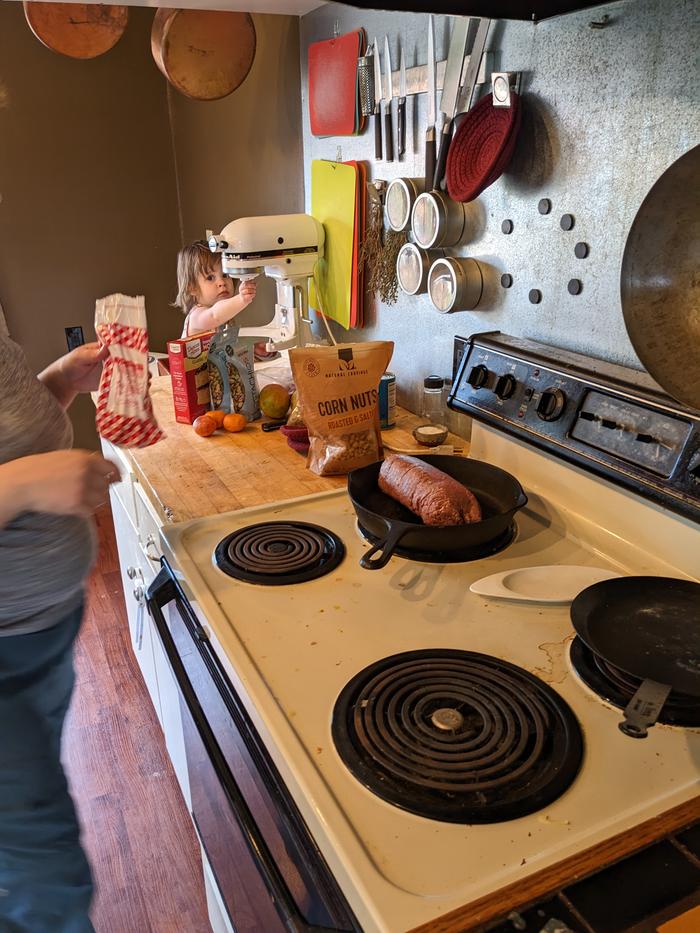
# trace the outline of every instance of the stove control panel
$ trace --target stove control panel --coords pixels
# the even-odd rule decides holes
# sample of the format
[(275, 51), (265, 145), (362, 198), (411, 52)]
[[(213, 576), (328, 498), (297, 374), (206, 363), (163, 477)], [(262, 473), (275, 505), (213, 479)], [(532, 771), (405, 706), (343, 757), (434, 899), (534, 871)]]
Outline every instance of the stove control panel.
[(700, 412), (686, 408), (666, 395), (648, 374), (532, 341), (492, 332), (455, 339), (455, 373), (448, 405), (616, 482), (695, 520), (700, 520)]

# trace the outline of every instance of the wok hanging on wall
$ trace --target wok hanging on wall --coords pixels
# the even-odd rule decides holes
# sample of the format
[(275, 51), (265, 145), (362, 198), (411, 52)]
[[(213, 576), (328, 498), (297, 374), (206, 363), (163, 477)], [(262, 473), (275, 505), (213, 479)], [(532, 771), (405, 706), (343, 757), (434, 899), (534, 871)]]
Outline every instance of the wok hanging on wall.
[(698, 207), (698, 192), (700, 188), (700, 145), (686, 153), (669, 167), (650, 190), (637, 213), (626, 242), (621, 269), (621, 300), (625, 324), (632, 344), (643, 365), (664, 390), (677, 400), (693, 408), (700, 409), (700, 243), (700, 211)]

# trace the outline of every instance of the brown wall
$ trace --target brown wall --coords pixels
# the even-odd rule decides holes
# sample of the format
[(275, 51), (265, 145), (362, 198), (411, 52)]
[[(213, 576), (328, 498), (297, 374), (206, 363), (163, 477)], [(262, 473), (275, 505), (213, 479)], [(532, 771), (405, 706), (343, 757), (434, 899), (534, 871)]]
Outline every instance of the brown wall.
[[(257, 52), (250, 74), (239, 90), (219, 102), (190, 102), (169, 87), (152, 60), (149, 35), (154, 10), (130, 7), (127, 32), (111, 51), (91, 61), (78, 61), (51, 52), (34, 37), (25, 21), (21, 3), (0, 4), (0, 299), (12, 337), (23, 346), (35, 371), (65, 351), (64, 326), (82, 324), (87, 339), (92, 339), (95, 298), (114, 292), (145, 295), (152, 350), (163, 350), (165, 340), (180, 334), (181, 314), (169, 306), (175, 295), (175, 260), (181, 242), (201, 237), (207, 227), (218, 229), (238, 215), (303, 211), (301, 118), (298, 18), (256, 14)], [(83, 397), (71, 409), (78, 444), (95, 446), (94, 415), (89, 398)], [(275, 291), (270, 281), (261, 281), (257, 301), (245, 312), (247, 325), (271, 319)]]
[[(184, 241), (202, 237), (208, 228), (219, 232), (225, 224), (239, 216), (291, 213), (304, 211), (299, 42), (299, 22), (296, 17), (257, 14), (253, 17), (257, 38), (256, 55), (250, 72), (243, 84), (232, 94), (222, 100), (203, 103), (189, 100), (169, 87)], [(258, 279), (258, 297), (239, 319), (245, 325), (267, 323), (274, 312), (275, 288), (270, 280)]]
[[(0, 12), (0, 296), (12, 337), (22, 345), (36, 371), (66, 350), (63, 326), (81, 324), (87, 339), (94, 339), (94, 299), (116, 291), (145, 295), (152, 345), (157, 349), (172, 332), (173, 258), (179, 244), (174, 169), (164, 80), (153, 63), (150, 51), (151, 10), (131, 9), (128, 30), (111, 52), (90, 61), (74, 60), (48, 50), (30, 33), (20, 3), (1, 3)], [(77, 443), (95, 445), (94, 414), (86, 397), (72, 410)]]

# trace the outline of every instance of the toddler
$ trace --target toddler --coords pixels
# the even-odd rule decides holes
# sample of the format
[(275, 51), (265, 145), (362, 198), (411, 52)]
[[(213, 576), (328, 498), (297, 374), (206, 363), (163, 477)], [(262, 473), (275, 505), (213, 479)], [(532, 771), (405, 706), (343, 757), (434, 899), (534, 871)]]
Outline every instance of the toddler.
[(233, 280), (222, 272), (220, 255), (211, 252), (206, 242), (199, 240), (182, 249), (178, 255), (177, 270), (178, 292), (176, 303), (186, 314), (182, 335), (182, 339), (214, 330), (236, 316), (250, 304), (256, 295), (256, 284), (254, 280), (242, 281), (237, 295), (233, 296)]

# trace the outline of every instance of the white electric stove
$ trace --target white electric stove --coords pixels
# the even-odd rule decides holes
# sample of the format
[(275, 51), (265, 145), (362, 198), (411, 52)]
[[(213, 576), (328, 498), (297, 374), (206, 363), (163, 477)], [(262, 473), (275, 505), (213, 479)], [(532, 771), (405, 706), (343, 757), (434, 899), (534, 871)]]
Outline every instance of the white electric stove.
[[(513, 540), (494, 555), (465, 562), (425, 562), (395, 555), (382, 570), (363, 570), (359, 560), (370, 546), (360, 532), (352, 504), (344, 490), (206, 518), (165, 529), (166, 554), (207, 643), (220, 664), (354, 917), (354, 929), (395, 933), (417, 927), (627, 831), (688, 801), (700, 799), (700, 719), (692, 725), (655, 724), (641, 741), (619, 731), (623, 710), (595, 692), (572, 667), (570, 653), (574, 635), (568, 605), (483, 597), (469, 591), (472, 582), (499, 571), (547, 565), (584, 565), (623, 575), (640, 574), (697, 579), (700, 568), (700, 533), (694, 517), (596, 474), (582, 461), (575, 463), (534, 445), (526, 436), (508, 435), (488, 416), (491, 426), (474, 422), (470, 457), (499, 465), (518, 478), (530, 500), (516, 516)], [(329, 571), (302, 582), (266, 586), (234, 578), (218, 566), (215, 553), (221, 542), (240, 531), (272, 523), (315, 525), (336, 547)], [(481, 742), (486, 755), (509, 741), (521, 759), (553, 754), (533, 764), (534, 799), (527, 799), (528, 776), (512, 789), (496, 765), (491, 789), (469, 794), (466, 809), (449, 781), (456, 758), (445, 744), (466, 737), (466, 755)], [(485, 657), (488, 670), (476, 700), (467, 700), (471, 721), (436, 697), (435, 678), (446, 678), (459, 694), (470, 666)], [(456, 399), (477, 364), (493, 370), (496, 356), (508, 363), (490, 384), (510, 373), (525, 392), (528, 384), (513, 348), (488, 348), (491, 362), (483, 360), (484, 347), (472, 346), (483, 358), (462, 363), (454, 394)], [(388, 683), (385, 706), (363, 723), (364, 691), (398, 664), (399, 687)], [(491, 660), (516, 667), (515, 698), (501, 698), (499, 672), (491, 682)], [(412, 754), (418, 754), (419, 791), (415, 799), (409, 754), (396, 746), (402, 734), (418, 729)], [(513, 420), (527, 403), (553, 411), (541, 385), (526, 399), (515, 397)], [(490, 720), (496, 739), (482, 736), (482, 719)], [(361, 737), (347, 736), (359, 710)], [(599, 401), (589, 396), (576, 410), (590, 410)], [(566, 405), (571, 392), (561, 380), (556, 383)], [(396, 713), (399, 725), (385, 728), (383, 717)], [(467, 662), (467, 672), (454, 674), (454, 660)], [(373, 756), (381, 759), (378, 777), (371, 775)], [(425, 748), (436, 750), (436, 761), (425, 762)], [(408, 770), (407, 780), (396, 776), (397, 763)], [(528, 739), (525, 749), (517, 734), (518, 722)], [(544, 691), (529, 702), (533, 683)], [(586, 391), (598, 394), (600, 387), (588, 380)], [(387, 757), (375, 749), (384, 740)]]

